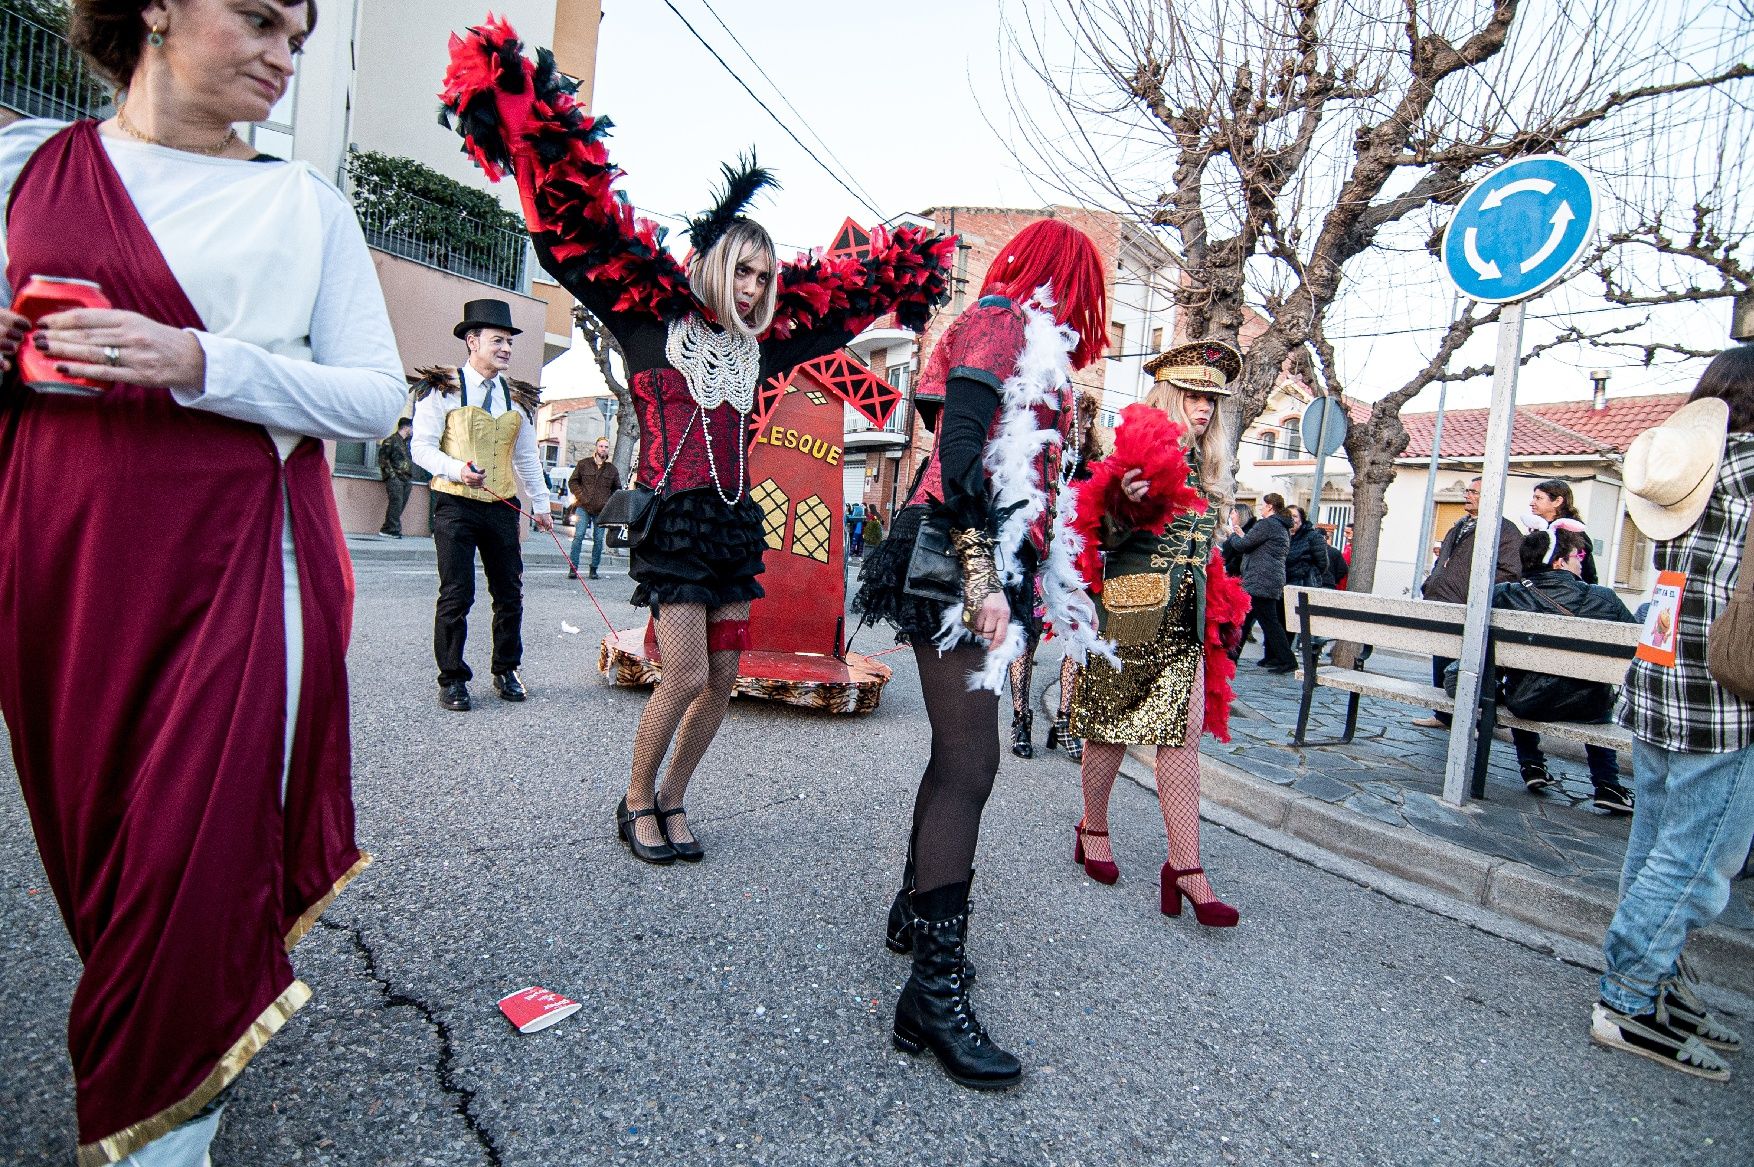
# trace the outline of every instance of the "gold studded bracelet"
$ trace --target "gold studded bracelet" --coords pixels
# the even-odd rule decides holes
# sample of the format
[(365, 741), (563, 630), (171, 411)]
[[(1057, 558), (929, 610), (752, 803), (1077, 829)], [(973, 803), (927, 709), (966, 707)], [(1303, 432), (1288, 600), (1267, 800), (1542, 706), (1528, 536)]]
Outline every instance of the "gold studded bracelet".
[(952, 530), (951, 540), (961, 564), (964, 599), (963, 623), (972, 627), (973, 618), (989, 595), (1003, 592), (993, 557), (994, 541), (980, 531), (972, 529)]

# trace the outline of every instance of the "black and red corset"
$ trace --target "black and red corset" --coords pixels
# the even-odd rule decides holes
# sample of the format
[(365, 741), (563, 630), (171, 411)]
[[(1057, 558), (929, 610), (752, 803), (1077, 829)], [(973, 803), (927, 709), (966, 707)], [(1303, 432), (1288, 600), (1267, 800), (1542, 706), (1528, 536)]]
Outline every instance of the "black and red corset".
[(736, 496), (747, 486), (746, 449), (739, 446), (750, 439), (746, 420), (728, 403), (704, 412), (690, 393), (685, 376), (673, 367), (663, 366), (631, 374), (630, 387), (640, 424), (641, 450), (638, 482), (654, 488), (662, 481), (671, 493), (716, 485), (726, 494)]

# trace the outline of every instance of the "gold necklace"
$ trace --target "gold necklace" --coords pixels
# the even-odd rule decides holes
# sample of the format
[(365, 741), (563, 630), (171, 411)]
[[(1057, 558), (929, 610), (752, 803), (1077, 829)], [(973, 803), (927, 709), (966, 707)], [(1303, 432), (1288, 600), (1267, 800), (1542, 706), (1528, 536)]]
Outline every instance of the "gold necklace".
[(145, 133), (132, 125), (126, 116), (125, 109), (118, 109), (116, 119), (118, 127), (131, 137), (149, 144), (209, 156), (218, 155), (230, 146), (238, 137), (235, 127), (228, 128), (226, 136), (213, 147), (186, 146), (176, 145)]

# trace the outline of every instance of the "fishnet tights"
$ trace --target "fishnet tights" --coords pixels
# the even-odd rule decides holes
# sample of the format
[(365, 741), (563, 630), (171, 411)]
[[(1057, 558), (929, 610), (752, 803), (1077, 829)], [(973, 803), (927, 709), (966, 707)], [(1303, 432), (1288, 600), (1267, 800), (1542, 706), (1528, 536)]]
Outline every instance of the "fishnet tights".
[[(735, 650), (708, 652), (707, 626), (711, 621), (748, 619), (751, 604), (744, 602), (710, 610), (699, 604), (665, 604), (656, 618), (655, 633), (662, 665), (661, 679), (641, 714), (635, 736), (627, 804), (630, 810), (683, 805), (687, 786), (723, 720), (738, 672), (740, 653)], [(634, 829), (639, 842), (653, 847), (665, 841), (656, 817), (637, 818)], [(685, 815), (670, 816), (662, 827), (673, 841), (694, 840)], [(657, 771), (667, 751), (671, 757), (661, 788), (656, 787)]]
[[(1165, 823), (1170, 865), (1183, 870), (1199, 866), (1199, 779), (1198, 744), (1204, 713), (1204, 663), (1196, 669), (1190, 701), (1188, 744), (1178, 747), (1157, 746), (1154, 771), (1161, 813)], [(1126, 750), (1123, 745), (1086, 741), (1082, 766), (1085, 828), (1107, 832), (1110, 796)], [(1205, 903), (1217, 899), (1203, 873), (1181, 879), (1181, 886), (1195, 902)], [(1114, 861), (1107, 835), (1085, 838), (1084, 844), (1088, 858)]]

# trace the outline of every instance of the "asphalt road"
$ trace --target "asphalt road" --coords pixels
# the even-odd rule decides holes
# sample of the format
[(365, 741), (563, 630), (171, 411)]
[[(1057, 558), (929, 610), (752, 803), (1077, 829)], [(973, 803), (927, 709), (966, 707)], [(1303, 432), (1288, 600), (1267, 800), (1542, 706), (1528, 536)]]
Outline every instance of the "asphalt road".
[[(1079, 781), (1064, 757), (1005, 761), (985, 822), (971, 944), (981, 1018), (1028, 1063), (1026, 1084), (1002, 1096), (973, 1094), (889, 1047), (889, 1012), (907, 966), (881, 946), (881, 922), (902, 861), (906, 810), (924, 755), (921, 698), (905, 651), (877, 715), (850, 721), (737, 702), (688, 800), (710, 856), (702, 866), (642, 867), (615, 842), (611, 820), (642, 695), (605, 687), (594, 673), (599, 620), (551, 557), (532, 564), (525, 623), (527, 704), (505, 705), (477, 684), (478, 710), (459, 716), (436, 708), (429, 643), (435, 577), (417, 541), (360, 553), (352, 671), (360, 840), (378, 859), (295, 954), (317, 996), (258, 1057), (236, 1091), (213, 1155), (217, 1165), (875, 1164), (1747, 1164), (1754, 1161), (1754, 1062), (1727, 1086), (1696, 1081), (1587, 1042), (1594, 974), (1539, 951), (1386, 897), (1213, 826), (1207, 829), (1205, 865), (1244, 921), (1228, 933), (1157, 915), (1155, 878), (1165, 847), (1154, 797), (1127, 781), (1117, 785), (1112, 826), (1123, 877), (1114, 888), (1090, 883), (1069, 860)], [(8, 754), (0, 801), (0, 1163), (70, 1164), (74, 1132), (63, 1024), (78, 968), (36, 858)], [(583, 1001), (579, 1014), (536, 1036), (514, 1033), (493, 1002), (534, 983)], [(631, 627), (627, 579), (617, 573), (599, 588), (609, 611)], [(469, 653), (485, 673), (485, 589)]]

